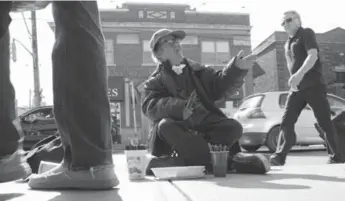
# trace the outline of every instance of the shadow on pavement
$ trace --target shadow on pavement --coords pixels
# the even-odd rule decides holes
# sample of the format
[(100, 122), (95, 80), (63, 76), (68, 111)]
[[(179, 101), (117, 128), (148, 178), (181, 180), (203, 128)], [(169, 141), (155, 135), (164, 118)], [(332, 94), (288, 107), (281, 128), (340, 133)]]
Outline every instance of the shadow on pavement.
[(0, 201), (4, 201), (12, 199), (18, 197), (22, 196), (25, 194), (17, 193), (6, 193), (4, 194), (0, 194)]
[[(226, 179), (216, 182), (219, 186), (235, 188), (252, 188), (275, 189), (287, 190), (296, 189), (307, 189), (311, 188), (310, 186), (294, 184), (287, 184), (275, 183), (277, 180), (300, 179), (319, 181), (341, 182), (345, 182), (345, 179), (341, 178), (327, 176), (306, 174), (288, 174), (276, 173), (278, 174), (258, 175), (253, 176), (249, 175), (242, 175), (233, 179)], [(229, 178), (233, 175), (228, 175)]]
[(102, 191), (60, 191), (61, 194), (49, 200), (50, 201), (123, 201), (123, 200), (119, 194), (119, 189), (114, 188), (114, 189)]

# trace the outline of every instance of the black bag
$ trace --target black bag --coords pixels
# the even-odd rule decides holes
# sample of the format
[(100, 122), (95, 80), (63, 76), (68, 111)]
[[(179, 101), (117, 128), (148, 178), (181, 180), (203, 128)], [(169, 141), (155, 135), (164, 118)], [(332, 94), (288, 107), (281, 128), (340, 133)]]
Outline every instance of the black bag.
[(64, 155), (64, 151), (59, 133), (55, 134), (43, 139), (34, 145), (31, 150), (26, 153), (26, 159), (29, 164), (31, 168), (33, 173), (37, 173), (41, 161), (46, 161), (50, 162), (59, 163), (62, 161)]

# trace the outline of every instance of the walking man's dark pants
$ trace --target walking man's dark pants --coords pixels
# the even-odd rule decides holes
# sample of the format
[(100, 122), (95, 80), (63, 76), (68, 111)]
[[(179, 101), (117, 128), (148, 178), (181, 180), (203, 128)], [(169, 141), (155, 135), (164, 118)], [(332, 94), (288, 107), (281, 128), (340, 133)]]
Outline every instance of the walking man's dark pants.
[[(107, 75), (106, 62), (104, 54), (104, 39), (102, 35), (97, 3), (93, 1), (79, 1), (57, 2), (53, 1), (53, 14), (55, 22), (55, 37), (56, 41), (52, 52), (53, 76), (54, 110), (56, 120), (65, 150), (64, 164), (71, 168), (82, 169), (88, 169), (92, 166), (112, 164), (112, 142), (110, 132), (110, 111), (107, 93)], [(14, 152), (17, 148), (18, 134), (12, 122), (14, 115), (14, 91), (10, 82), (9, 63), (9, 37), (5, 34), (1, 34), (1, 67), (1, 95), (0, 99), (1, 103), (0, 148), (0, 156)], [(3, 24), (8, 14), (1, 12), (1, 30), (9, 24)]]
[(294, 126), (298, 118), (302, 111), (308, 104), (312, 109), (319, 125), (325, 131), (325, 135), (328, 146), (328, 153), (330, 153), (332, 159), (337, 160), (341, 160), (341, 153), (338, 152), (337, 143), (337, 136), (336, 131), (331, 121), (331, 112), (329, 103), (327, 99), (327, 94), (325, 86), (321, 86), (319, 87), (315, 87), (303, 90), (304, 91), (293, 92), (289, 95), (287, 100), (285, 113), (282, 120), (281, 128), (281, 132), (279, 137), (277, 150), (276, 153), (284, 164), (287, 154), (295, 144), (296, 140), (296, 135), (295, 131)]
[[(237, 152), (229, 154), (235, 154), (241, 151), (238, 143), (236, 143), (242, 134), (242, 126), (235, 120), (210, 113), (202, 122), (193, 128), (191, 128), (186, 121), (175, 121), (171, 119), (162, 119), (158, 126), (158, 133), (163, 140), (175, 150), (177, 151), (179, 157), (183, 159), (186, 165), (205, 165), (210, 164), (210, 157), (208, 143), (227, 145), (230, 147), (234, 147), (229, 152)], [(197, 131), (199, 135), (194, 134), (190, 129)]]

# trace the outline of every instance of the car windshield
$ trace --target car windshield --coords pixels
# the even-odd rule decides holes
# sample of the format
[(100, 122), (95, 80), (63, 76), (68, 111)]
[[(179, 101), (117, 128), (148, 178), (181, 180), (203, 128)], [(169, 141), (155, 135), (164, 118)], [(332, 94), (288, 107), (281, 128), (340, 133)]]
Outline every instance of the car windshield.
[(239, 110), (243, 110), (248, 108), (252, 108), (259, 107), (261, 103), (262, 98), (263, 100), (263, 95), (257, 95), (259, 96), (254, 96), (249, 98), (245, 100), (244, 101), (239, 108)]

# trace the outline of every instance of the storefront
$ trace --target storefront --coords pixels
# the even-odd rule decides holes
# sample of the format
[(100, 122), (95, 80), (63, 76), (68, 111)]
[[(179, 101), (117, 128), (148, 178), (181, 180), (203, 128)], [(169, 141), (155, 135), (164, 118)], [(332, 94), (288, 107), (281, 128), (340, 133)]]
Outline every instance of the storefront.
[(141, 107), (140, 96), (137, 91), (135, 84), (136, 80), (128, 78), (124, 76), (108, 76), (108, 96), (110, 101), (112, 118), (117, 120), (119, 133), (120, 136), (116, 136), (122, 140), (118, 140), (114, 143), (119, 143), (124, 144), (128, 143), (128, 139), (136, 135), (138, 135), (142, 140), (141, 127)]
[(110, 105), (112, 124), (111, 132), (113, 137), (113, 143), (117, 144), (121, 144), (122, 140), (121, 131), (121, 122), (122, 117), (121, 112), (121, 104), (124, 100), (124, 89), (125, 87), (124, 82), (124, 78), (121, 76), (109, 76), (108, 79), (108, 96), (110, 101)]

